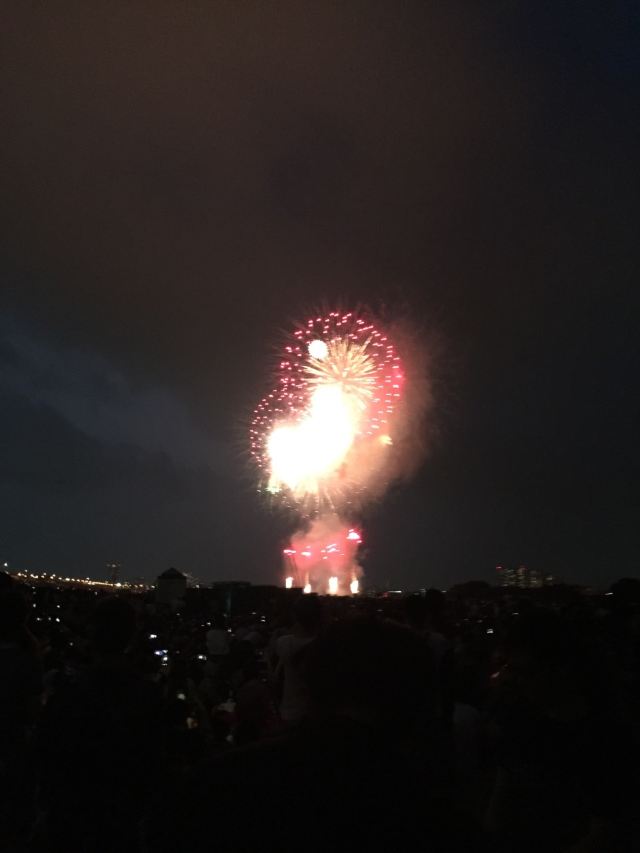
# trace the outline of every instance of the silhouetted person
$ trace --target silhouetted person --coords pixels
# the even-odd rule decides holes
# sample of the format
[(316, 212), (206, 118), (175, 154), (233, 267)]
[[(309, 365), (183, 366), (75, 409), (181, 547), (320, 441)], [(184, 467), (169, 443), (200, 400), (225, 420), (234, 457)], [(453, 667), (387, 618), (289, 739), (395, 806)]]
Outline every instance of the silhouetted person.
[(235, 721), (234, 742), (238, 745), (248, 744), (272, 733), (275, 727), (275, 711), (270, 690), (261, 675), (257, 661), (250, 661), (242, 668), (242, 678), (235, 690)]
[(450, 729), (452, 723), (453, 705), (451, 687), (453, 660), (452, 647), (446, 634), (446, 600), (444, 594), (438, 589), (430, 588), (424, 596), (414, 595), (407, 598), (404, 605), (406, 621), (415, 633), (425, 640), (434, 672), (437, 696), (436, 697), (437, 712), (444, 730)]
[(436, 666), (440, 665), (450, 647), (446, 634), (446, 598), (440, 589), (430, 588), (425, 595), (425, 629)]
[[(633, 806), (628, 797), (634, 789), (628, 769), (636, 763), (624, 743), (624, 727), (611, 715), (605, 670), (600, 667), (589, 633), (580, 631), (579, 627), (551, 612), (533, 610), (517, 620), (508, 641), (506, 666), (495, 683), (496, 699), (494, 718), (499, 727), (498, 774), (488, 814), (489, 823), (503, 849), (565, 851), (615, 821)], [(606, 850), (613, 849), (597, 837), (585, 850)]]
[(163, 755), (161, 701), (155, 685), (142, 679), (130, 667), (126, 652), (135, 632), (135, 612), (125, 599), (109, 598), (101, 601), (94, 610), (92, 627), (93, 663), (76, 684), (68, 685), (56, 695), (48, 707), (42, 726), (42, 748), (48, 839), (52, 851), (126, 851), (136, 849), (138, 820), (150, 792), (156, 783)]
[(222, 618), (216, 615), (211, 620), (211, 626), (206, 635), (206, 645), (210, 660), (214, 662), (219, 663), (223, 661), (229, 653), (229, 635)]
[[(307, 684), (310, 701), (308, 720), (280, 738), (230, 753), (198, 771), (171, 801), (171, 808), (148, 820), (148, 842), (151, 853), (168, 853), (180, 849), (198, 853), (215, 849), (231, 853), (265, 851), (314, 853), (318, 851), (391, 851), (407, 849), (418, 851), (479, 851), (480, 836), (445, 800), (437, 800), (425, 777), (425, 752), (420, 750), (425, 724), (431, 716), (432, 690), (424, 646), (410, 631), (393, 624), (361, 621), (333, 625), (300, 652), (300, 671)], [(213, 829), (210, 815), (213, 808), (218, 816)]]
[(14, 581), (12, 577), (6, 572), (0, 571), (0, 594), (8, 591), (14, 587)]
[(0, 792), (0, 846), (25, 833), (33, 816), (35, 780), (31, 746), (31, 733), (39, 711), (42, 688), (42, 671), (36, 643), (26, 626), (29, 607), (21, 590), (11, 582), (3, 581), (0, 593)]
[(275, 676), (281, 683), (281, 692), (280, 713), (282, 720), (288, 723), (299, 723), (308, 713), (308, 700), (306, 686), (300, 676), (296, 658), (297, 654), (316, 637), (320, 629), (322, 617), (322, 605), (317, 596), (304, 596), (297, 603), (293, 628), (291, 634), (285, 634), (278, 639), (275, 648), (277, 659)]

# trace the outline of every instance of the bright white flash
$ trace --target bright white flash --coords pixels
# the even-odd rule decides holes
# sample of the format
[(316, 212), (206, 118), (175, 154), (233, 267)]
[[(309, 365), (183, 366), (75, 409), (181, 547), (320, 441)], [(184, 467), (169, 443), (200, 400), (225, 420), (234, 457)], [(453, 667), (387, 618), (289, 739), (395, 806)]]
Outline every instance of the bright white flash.
[(315, 339), (308, 344), (308, 351), (310, 356), (315, 359), (321, 360), (325, 359), (328, 353), (328, 346), (322, 339)]
[(336, 384), (324, 384), (316, 387), (312, 395), (308, 413), (299, 424), (276, 426), (268, 440), (267, 449), (271, 463), (271, 477), (269, 485), (272, 490), (287, 486), (297, 497), (309, 492), (317, 493), (319, 481), (330, 476), (338, 470), (343, 463), (354, 441), (357, 432), (360, 416), (350, 397)]
[[(305, 368), (310, 384), (318, 386), (337, 384), (356, 401), (363, 411), (373, 399), (378, 378), (376, 364), (369, 352), (370, 341), (357, 343), (347, 338), (335, 338), (327, 344), (320, 340), (313, 340), (308, 347), (310, 358)], [(322, 355), (316, 356), (312, 350), (317, 344), (322, 351)]]

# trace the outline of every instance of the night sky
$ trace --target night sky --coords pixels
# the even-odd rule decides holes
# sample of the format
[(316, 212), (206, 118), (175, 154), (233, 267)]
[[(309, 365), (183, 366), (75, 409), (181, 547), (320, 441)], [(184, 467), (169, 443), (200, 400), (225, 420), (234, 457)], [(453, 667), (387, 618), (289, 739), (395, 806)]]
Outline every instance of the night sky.
[(103, 577), (107, 560), (120, 559), (128, 576), (152, 576), (172, 564), (206, 581), (228, 579), (275, 582), (286, 519), (270, 514), (257, 496), (248, 465), (246, 433), (250, 410), (268, 387), (268, 368), (279, 333), (320, 305), (365, 305), (412, 319), (431, 347), (435, 398), (426, 463), (412, 483), (398, 485), (364, 517), (369, 581), (401, 587), (444, 586), (470, 578), (492, 579), (496, 563), (523, 563), (574, 581), (603, 584), (638, 571), (640, 524), (638, 429), (638, 193), (640, 22), (636, 3), (358, 2), (103, 3), (82, 1), (51, 6), (19, 2), (3, 7), (0, 379), (0, 557), (15, 566)]

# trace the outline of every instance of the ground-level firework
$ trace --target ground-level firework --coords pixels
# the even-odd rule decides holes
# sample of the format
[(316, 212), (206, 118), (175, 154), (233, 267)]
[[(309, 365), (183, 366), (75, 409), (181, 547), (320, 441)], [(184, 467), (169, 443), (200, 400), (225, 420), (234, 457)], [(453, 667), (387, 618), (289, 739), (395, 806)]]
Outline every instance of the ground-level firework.
[(286, 550), (285, 584), (328, 594), (346, 594), (358, 592), (360, 571), (355, 555), (361, 537), (351, 521), (357, 508), (384, 490), (390, 476), (394, 475), (397, 453), (395, 441), (405, 376), (399, 355), (389, 333), (364, 313), (336, 311), (314, 317), (293, 331), (283, 346), (272, 390), (256, 407), (250, 429), (251, 453), (260, 470), (260, 488), (297, 511), (304, 526)]
[(296, 533), (292, 538), (291, 545), (283, 550), (285, 586), (289, 588), (300, 587), (306, 592), (315, 592), (332, 595), (358, 594), (361, 572), (357, 557), (357, 552), (362, 540), (359, 531), (352, 527), (345, 526), (336, 515), (321, 516), (315, 520), (308, 531)]

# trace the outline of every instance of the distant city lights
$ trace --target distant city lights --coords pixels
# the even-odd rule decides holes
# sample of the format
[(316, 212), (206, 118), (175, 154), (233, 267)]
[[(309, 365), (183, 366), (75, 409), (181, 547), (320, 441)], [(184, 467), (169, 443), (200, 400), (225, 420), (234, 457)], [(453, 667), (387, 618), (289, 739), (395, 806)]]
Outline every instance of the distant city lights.
[(58, 577), (54, 574), (49, 575), (47, 572), (33, 572), (19, 571), (11, 573), (16, 578), (28, 580), (28, 579), (50, 583), (54, 580), (56, 584), (68, 584), (89, 587), (94, 587), (106, 589), (120, 589), (134, 591), (145, 591), (151, 588), (149, 585), (142, 583), (118, 582), (94, 580), (88, 578)]

